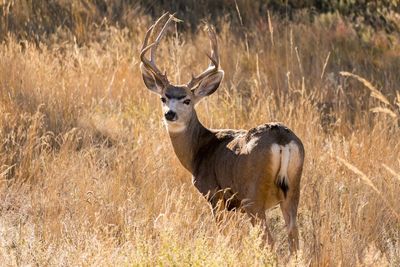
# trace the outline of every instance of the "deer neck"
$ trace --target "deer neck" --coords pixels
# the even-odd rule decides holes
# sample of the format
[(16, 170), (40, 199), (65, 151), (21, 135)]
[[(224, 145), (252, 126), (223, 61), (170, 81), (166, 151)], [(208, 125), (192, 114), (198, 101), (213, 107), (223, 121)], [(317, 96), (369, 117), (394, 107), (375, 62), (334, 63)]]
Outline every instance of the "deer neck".
[(195, 110), (187, 126), (183, 131), (179, 132), (169, 132), (170, 138), (176, 155), (183, 166), (190, 172), (194, 175), (195, 162), (195, 158), (197, 154), (202, 147), (208, 143), (215, 137), (213, 133), (208, 129), (202, 125), (197, 116)]

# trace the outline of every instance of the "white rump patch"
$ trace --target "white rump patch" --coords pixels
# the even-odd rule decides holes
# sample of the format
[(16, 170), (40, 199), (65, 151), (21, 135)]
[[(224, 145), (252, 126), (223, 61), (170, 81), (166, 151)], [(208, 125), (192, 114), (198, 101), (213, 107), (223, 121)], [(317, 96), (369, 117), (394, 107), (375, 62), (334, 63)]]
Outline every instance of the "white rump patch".
[(290, 154), (290, 146), (288, 145), (284, 145), (286, 146), (280, 146), (281, 150), (281, 164), (278, 176), (279, 182), (280, 183), (282, 184), (285, 183), (288, 185), (288, 169)]
[(285, 185), (290, 188), (290, 183), (289, 178), (293, 179), (296, 175), (302, 163), (302, 161), (299, 147), (298, 146), (295, 141), (291, 141), (290, 143), (283, 146), (274, 143), (271, 147), (271, 151), (272, 155), (271, 160), (272, 171), (277, 174), (277, 178), (276, 183), (279, 185)]
[(290, 177), (294, 177), (301, 166), (302, 162), (302, 160), (299, 147), (298, 146), (294, 141), (293, 141), (288, 144), (290, 151), (290, 157), (287, 171), (287, 175)]
[(272, 173), (277, 174), (279, 170), (281, 162), (280, 156), (281, 146), (277, 144), (272, 144), (271, 149), (271, 162), (270, 164)]
[(271, 171), (276, 174), (276, 178), (277, 180), (275, 181), (277, 185), (284, 186), (284, 188), (288, 188), (289, 186), (289, 175), (288, 171), (291, 166), (289, 167), (291, 157), (291, 153), (292, 145), (296, 146), (297, 147), (293, 141), (292, 142), (288, 144), (283, 146), (276, 144), (272, 144), (271, 149)]

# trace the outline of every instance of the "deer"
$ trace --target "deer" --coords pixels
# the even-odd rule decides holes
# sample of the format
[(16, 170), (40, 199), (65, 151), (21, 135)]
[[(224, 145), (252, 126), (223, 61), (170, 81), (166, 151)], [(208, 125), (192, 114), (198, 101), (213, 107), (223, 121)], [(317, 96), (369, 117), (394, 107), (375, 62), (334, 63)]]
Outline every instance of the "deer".
[[(166, 72), (162, 72), (156, 65), (156, 55), (157, 49), (171, 22), (179, 20), (169, 13), (165, 13), (146, 32), (140, 54), (140, 69), (145, 86), (152, 92), (160, 96), (163, 114), (163, 120), (167, 129), (173, 149), (178, 159), (185, 169), (192, 174), (192, 182), (197, 189), (210, 203), (214, 214), (222, 207), (228, 210), (237, 210), (241, 209), (250, 216), (252, 223), (261, 221), (264, 232), (264, 238), (273, 248), (274, 242), (266, 220), (266, 211), (280, 204), (288, 235), (290, 253), (295, 253), (299, 247), (298, 230), (296, 220), (300, 194), (300, 184), (305, 154), (302, 142), (289, 128), (278, 122), (267, 123), (248, 130), (218, 129), (209, 129), (202, 124), (197, 115), (195, 107), (201, 100), (215, 92), (221, 83), (225, 73), (220, 67), (220, 63), (216, 33), (214, 28), (208, 25), (206, 29), (211, 45), (211, 54), (206, 54), (210, 60), (208, 68), (197, 76), (192, 75), (191, 79), (187, 84), (175, 85), (169, 82)], [(156, 29), (160, 29), (155, 41), (149, 44), (150, 37)]]

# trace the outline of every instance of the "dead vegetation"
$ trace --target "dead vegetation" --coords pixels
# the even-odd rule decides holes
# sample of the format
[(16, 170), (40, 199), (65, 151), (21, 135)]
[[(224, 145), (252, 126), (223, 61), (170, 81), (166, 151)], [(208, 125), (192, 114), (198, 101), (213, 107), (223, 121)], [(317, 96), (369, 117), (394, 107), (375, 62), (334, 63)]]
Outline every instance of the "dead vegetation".
[[(191, 184), (190, 178), (176, 159), (161, 121), (159, 99), (147, 92), (141, 80), (138, 57), (142, 39), (151, 19), (139, 13), (132, 30), (104, 25), (93, 39), (80, 43), (73, 40), (58, 41), (56, 33), (47, 44), (23, 41), (11, 35), (0, 46), (0, 257), (5, 265), (156, 265), (239, 266), (296, 264), (317, 266), (332, 265), (396, 266), (400, 264), (400, 195), (400, 135), (399, 122), (400, 98), (398, 87), (399, 40), (393, 37), (389, 47), (380, 31), (365, 41), (353, 31), (353, 26), (337, 15), (321, 15), (318, 21), (302, 24), (284, 23), (272, 16), (254, 28), (243, 27), (242, 35), (232, 34), (229, 21), (222, 21), (219, 26), (220, 59), (226, 75), (219, 91), (198, 107), (200, 118), (207, 126), (218, 128), (247, 128), (269, 121), (282, 121), (297, 133), (305, 144), (306, 156), (299, 211), (300, 251), (297, 259), (289, 259), (283, 219), (274, 210), (269, 216), (277, 242), (274, 250), (261, 246), (260, 227), (252, 227), (245, 215), (233, 213), (226, 216), (219, 226), (215, 224), (208, 205)], [(209, 40), (200, 30), (197, 34), (185, 33), (172, 34), (160, 48), (166, 56), (158, 61), (174, 82), (187, 79), (192, 71), (203, 69), (207, 62), (201, 49)]]

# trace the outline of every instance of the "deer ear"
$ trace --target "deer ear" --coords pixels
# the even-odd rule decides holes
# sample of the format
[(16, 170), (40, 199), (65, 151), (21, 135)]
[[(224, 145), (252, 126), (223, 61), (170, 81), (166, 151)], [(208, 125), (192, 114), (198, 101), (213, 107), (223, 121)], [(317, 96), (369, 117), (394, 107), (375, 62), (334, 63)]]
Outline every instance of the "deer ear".
[(195, 96), (199, 98), (201, 98), (210, 95), (216, 91), (220, 84), (223, 78), (224, 74), (225, 73), (221, 70), (220, 70), (215, 73), (208, 76), (201, 81), (198, 87), (197, 87), (192, 90)]
[(144, 82), (147, 88), (153, 92), (161, 95), (163, 89), (162, 82), (157, 79), (155, 75), (153, 75), (151, 71), (147, 70), (145, 66), (141, 62), (140, 67), (143, 79)]

